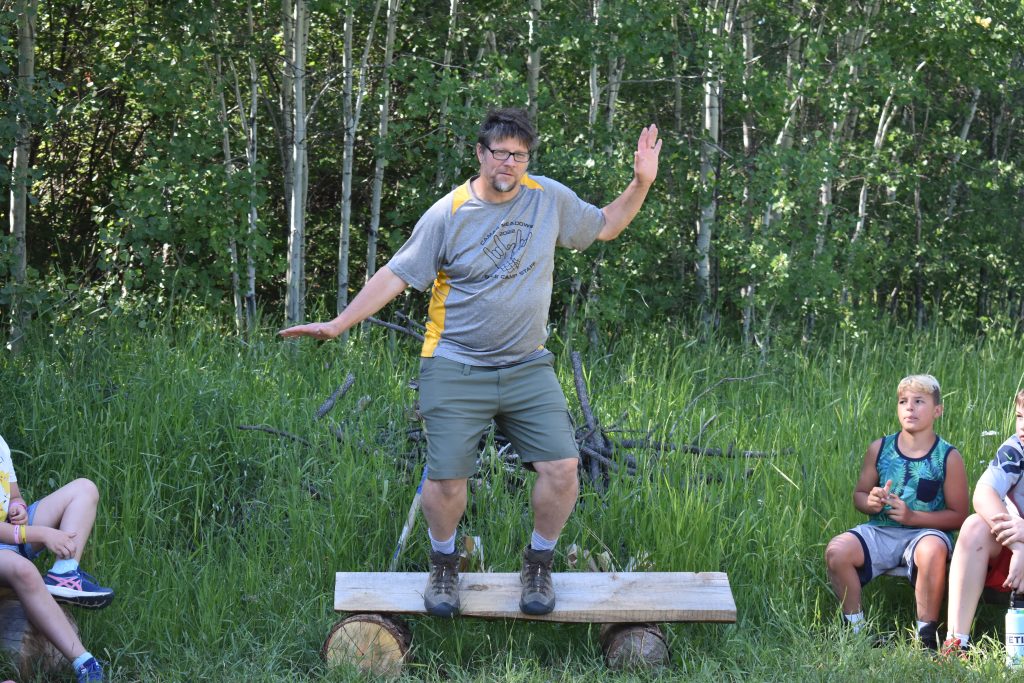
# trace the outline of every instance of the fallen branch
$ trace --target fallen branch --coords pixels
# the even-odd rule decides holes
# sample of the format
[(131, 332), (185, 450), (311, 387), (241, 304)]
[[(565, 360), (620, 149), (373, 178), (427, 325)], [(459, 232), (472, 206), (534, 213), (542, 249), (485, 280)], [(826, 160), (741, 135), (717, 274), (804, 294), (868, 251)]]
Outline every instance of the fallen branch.
[(236, 427), (240, 430), (251, 431), (259, 431), (278, 436), (284, 437), (301, 443), (306, 446), (311, 446), (310, 442), (303, 438), (292, 434), (263, 425), (239, 425)]
[(385, 327), (392, 330), (404, 333), (415, 338), (420, 341), (424, 341), (424, 336), (420, 333), (414, 330), (392, 323), (380, 320), (372, 316), (365, 319), (366, 321)]
[[(620, 441), (619, 445), (625, 448), (647, 448), (659, 451), (680, 451), (709, 456), (722, 457), (734, 457), (751, 458), (774, 457), (778, 453), (748, 450), (736, 451), (733, 444), (727, 449), (701, 447), (689, 444), (668, 444), (646, 440), (627, 440)], [(791, 453), (793, 448), (783, 450), (779, 454)]]
[(315, 419), (322, 419), (334, 406), (339, 399), (345, 395), (354, 383), (355, 379), (354, 373), (349, 372), (343, 384), (331, 394), (316, 411)]

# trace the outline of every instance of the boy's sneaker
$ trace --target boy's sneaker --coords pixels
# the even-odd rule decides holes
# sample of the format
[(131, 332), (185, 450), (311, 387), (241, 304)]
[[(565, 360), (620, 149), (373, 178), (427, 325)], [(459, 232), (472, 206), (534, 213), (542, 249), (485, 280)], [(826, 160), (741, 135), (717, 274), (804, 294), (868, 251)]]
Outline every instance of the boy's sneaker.
[(427, 613), (434, 616), (450, 618), (459, 615), (460, 605), (458, 591), (458, 572), (459, 556), (457, 552), (449, 554), (431, 551), (430, 556), (431, 569), (424, 595), (424, 603)]
[(105, 680), (102, 668), (98, 661), (93, 656), (75, 670), (78, 683), (101, 683)]
[(916, 637), (922, 647), (935, 651), (939, 651), (938, 635), (937, 633), (938, 621), (930, 621), (924, 623), (917, 632)]
[(520, 603), (520, 608), (523, 613), (534, 615), (542, 615), (550, 613), (554, 608), (556, 600), (551, 573), (554, 550), (542, 551), (535, 550), (528, 545), (524, 552), (521, 573), (521, 582), (523, 586)]
[(113, 601), (114, 593), (112, 589), (100, 586), (96, 582), (95, 578), (80, 569), (76, 569), (62, 574), (48, 572), (44, 578), (44, 583), (47, 589), (57, 602), (65, 603), (87, 608), (102, 608), (107, 606)]
[(948, 658), (957, 657), (961, 659), (967, 659), (971, 650), (970, 645), (963, 644), (959, 638), (949, 637), (944, 641), (940, 652), (943, 657)]

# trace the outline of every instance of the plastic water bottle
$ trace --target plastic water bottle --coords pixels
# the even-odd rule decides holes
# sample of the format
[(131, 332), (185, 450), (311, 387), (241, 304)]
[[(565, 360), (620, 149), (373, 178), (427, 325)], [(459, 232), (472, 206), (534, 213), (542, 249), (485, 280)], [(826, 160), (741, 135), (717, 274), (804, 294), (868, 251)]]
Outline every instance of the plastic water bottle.
[(1017, 668), (1024, 666), (1024, 594), (1011, 591), (1009, 608), (1006, 615), (1005, 625), (1006, 661), (1008, 667)]

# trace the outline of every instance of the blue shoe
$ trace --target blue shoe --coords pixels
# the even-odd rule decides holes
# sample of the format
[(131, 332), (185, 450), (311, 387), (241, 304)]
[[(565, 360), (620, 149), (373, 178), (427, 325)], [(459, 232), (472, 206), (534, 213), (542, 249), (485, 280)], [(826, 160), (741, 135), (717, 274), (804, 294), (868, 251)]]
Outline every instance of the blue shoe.
[(78, 683), (101, 683), (105, 680), (102, 668), (98, 661), (93, 656), (75, 670)]
[(62, 574), (48, 572), (44, 578), (44, 583), (48, 591), (56, 601), (88, 608), (102, 608), (107, 606), (113, 601), (114, 593), (112, 589), (99, 586), (93, 577), (79, 568)]

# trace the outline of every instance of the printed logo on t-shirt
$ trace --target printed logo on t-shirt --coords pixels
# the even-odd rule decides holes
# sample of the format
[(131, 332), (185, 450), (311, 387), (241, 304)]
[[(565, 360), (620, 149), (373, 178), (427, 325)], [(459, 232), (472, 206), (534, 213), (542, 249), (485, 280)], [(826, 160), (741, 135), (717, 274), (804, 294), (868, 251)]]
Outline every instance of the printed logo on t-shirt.
[(481, 242), (483, 253), (494, 263), (496, 270), (488, 277), (494, 279), (511, 279), (528, 273), (535, 267), (536, 261), (523, 268), (522, 263), (522, 256), (525, 248), (532, 236), (533, 230), (533, 225), (518, 220), (503, 221), (499, 227), (487, 235)]

